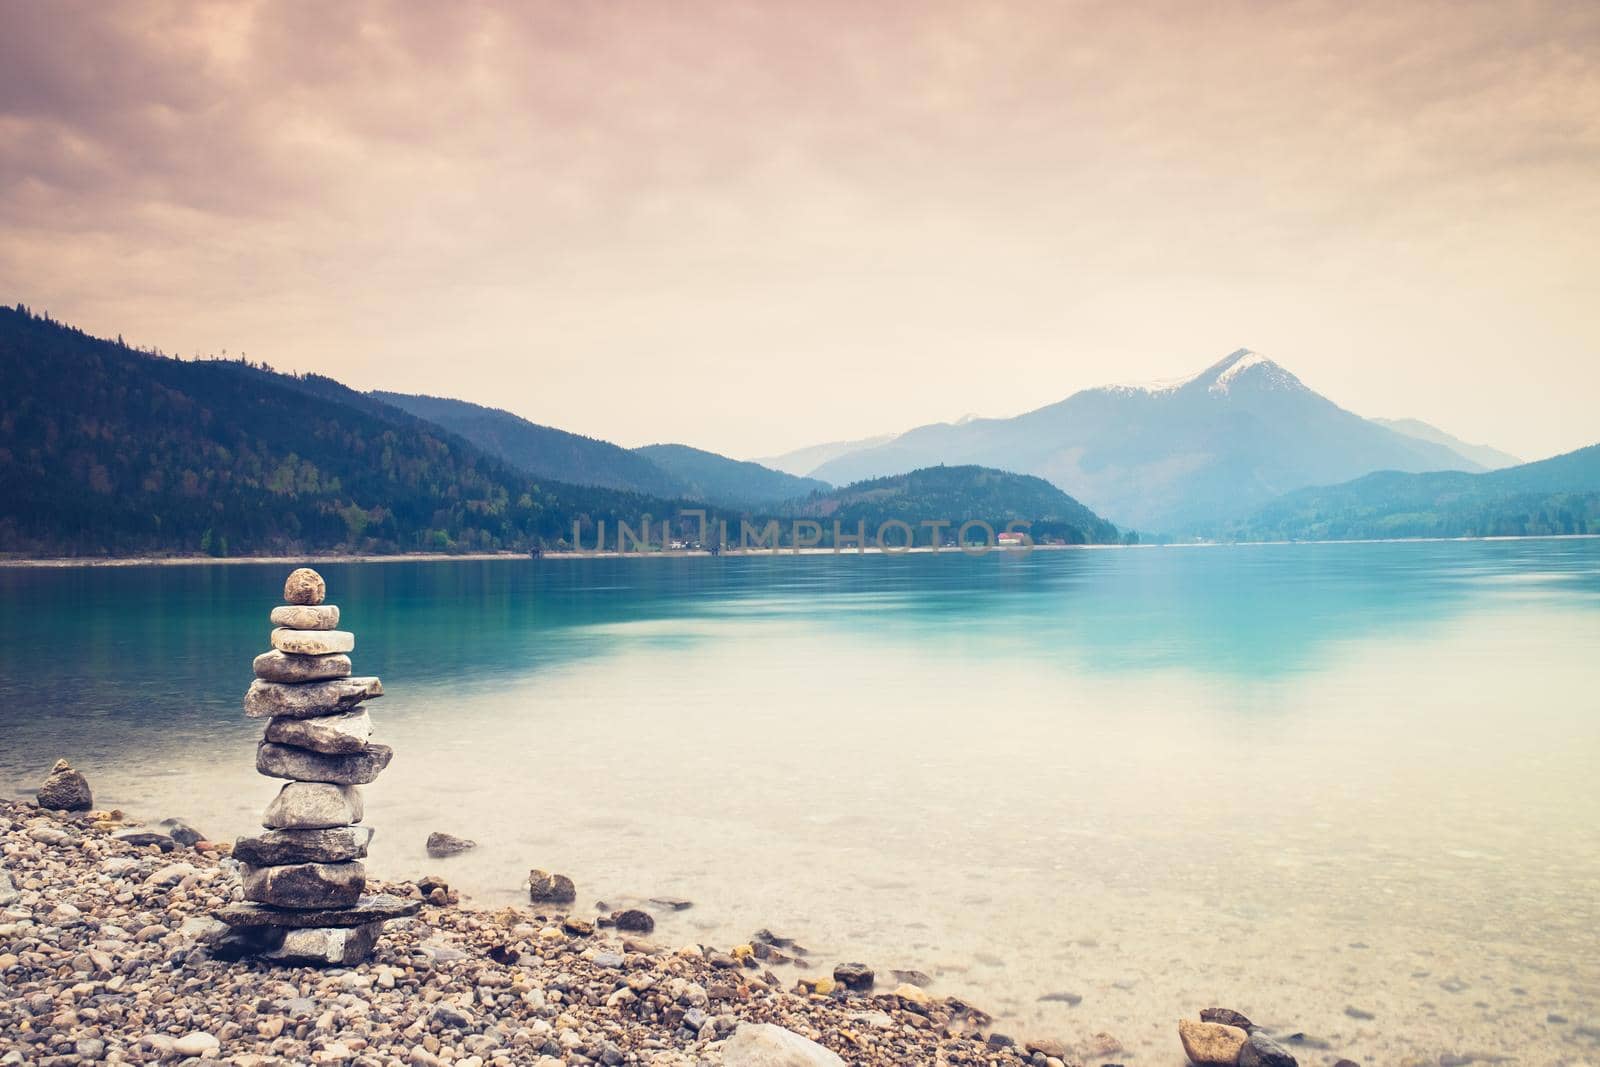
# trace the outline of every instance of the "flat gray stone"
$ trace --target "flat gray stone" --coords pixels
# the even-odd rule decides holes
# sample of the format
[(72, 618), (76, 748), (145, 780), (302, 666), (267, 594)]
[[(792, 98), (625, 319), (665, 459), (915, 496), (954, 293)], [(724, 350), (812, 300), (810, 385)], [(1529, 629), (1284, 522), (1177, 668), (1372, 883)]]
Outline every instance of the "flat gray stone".
[(328, 631), (336, 629), (339, 623), (340, 611), (336, 605), (322, 604), (324, 605), (287, 605), (274, 608), (270, 614), (270, 620), (273, 626), (296, 630)]
[(294, 966), (347, 966), (360, 963), (368, 958), (381, 935), (382, 922), (374, 922), (359, 926), (293, 929), (280, 927), (252, 927), (232, 929), (212, 951), (219, 958), (236, 959), (242, 956), (253, 956), (263, 960)]
[(346, 755), (359, 752), (366, 748), (372, 727), (370, 716), (363, 706), (352, 711), (306, 719), (275, 717), (269, 723), (265, 731), (265, 740), (331, 755)]
[(366, 700), (380, 698), (383, 694), (381, 681), (375, 677), (351, 677), (326, 681), (291, 684), (254, 680), (246, 694), (243, 704), (246, 715), (253, 718), (313, 718), (350, 710)]
[(274, 649), (256, 656), (253, 665), (255, 676), (263, 681), (286, 683), (299, 683), (348, 677), (352, 672), (352, 663), (348, 656), (341, 654), (316, 656), (290, 655)]
[(246, 866), (243, 871), (244, 896), (247, 900), (288, 909), (320, 909), (348, 907), (358, 901), (365, 886), (365, 868), (359, 860), (333, 864), (311, 863), (264, 867)]
[(274, 648), (285, 653), (308, 655), (323, 655), (352, 652), (354, 648), (354, 634), (348, 631), (332, 630), (299, 630), (279, 627), (271, 632), (271, 642)]
[(288, 779), (298, 782), (318, 782), (349, 786), (371, 784), (390, 762), (393, 753), (389, 745), (369, 744), (362, 751), (347, 755), (329, 755), (264, 740), (258, 744), (256, 768), (262, 775)]
[(337, 826), (332, 828), (275, 830), (253, 837), (240, 837), (235, 844), (231, 855), (242, 863), (257, 866), (269, 866), (302, 863), (336, 863), (366, 857), (373, 830), (363, 826)]
[(263, 818), (263, 825), (269, 829), (313, 829), (339, 827), (360, 822), (364, 815), (364, 806), (358, 787), (295, 781), (286, 784), (267, 808)]
[(227, 925), (238, 928), (261, 927), (303, 928), (314, 927), (334, 928), (349, 927), (411, 916), (420, 911), (423, 902), (385, 894), (360, 897), (352, 906), (335, 909), (284, 909), (253, 903), (237, 903), (226, 906), (217, 913), (217, 918)]

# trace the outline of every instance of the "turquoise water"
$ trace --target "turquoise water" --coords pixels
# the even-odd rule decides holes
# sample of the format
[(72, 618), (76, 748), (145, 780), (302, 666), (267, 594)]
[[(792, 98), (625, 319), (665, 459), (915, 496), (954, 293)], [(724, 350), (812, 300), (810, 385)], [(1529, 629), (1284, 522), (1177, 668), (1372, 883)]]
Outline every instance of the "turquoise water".
[[(661, 918), (660, 940), (737, 943), (763, 925), (800, 938), (827, 964), (845, 957), (924, 971), (996, 1012), (1016, 1037), (1115, 1035), (1128, 1062), (1174, 1062), (1173, 1019), (1216, 1001), (1329, 1044), (1327, 1055), (1388, 1064), (1404, 1056), (1513, 1055), (1528, 1063), (1595, 1062), (1600, 992), (1600, 543), (1593, 540), (1214, 547), (1012, 554), (329, 564), (320, 568), (356, 639), (356, 672), (381, 674), (388, 694), (372, 711), (395, 762), (367, 796), (377, 874), (442, 873), (481, 904), (513, 903), (532, 865), (571, 873), (585, 902), (678, 894), (697, 906)], [(64, 755), (88, 774), (99, 803), (153, 818), (182, 814), (219, 839), (246, 832), (276, 789), (252, 771), (257, 725), (238, 711), (287, 567), (246, 565), (0, 571), (0, 783), (21, 792)], [(457, 860), (429, 861), (421, 841), (434, 828), (476, 838), (481, 848)], [(1083, 997), (1077, 1007), (1037, 999), (1059, 991)]]

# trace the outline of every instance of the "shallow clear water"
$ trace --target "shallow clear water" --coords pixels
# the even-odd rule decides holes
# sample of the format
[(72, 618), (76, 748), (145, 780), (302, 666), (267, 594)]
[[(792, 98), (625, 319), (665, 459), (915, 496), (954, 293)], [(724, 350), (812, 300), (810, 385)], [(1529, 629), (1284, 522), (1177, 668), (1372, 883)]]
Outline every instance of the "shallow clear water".
[[(1128, 1046), (1121, 1062), (1180, 1063), (1172, 1021), (1215, 1002), (1329, 1044), (1301, 1060), (1394, 1064), (1406, 1056), (1507, 1055), (1526, 1063), (1599, 1063), (1600, 905), (1600, 541), (1521, 541), (1035, 552), (1029, 555), (452, 562), (321, 566), (357, 642), (356, 672), (382, 675), (388, 695), (372, 708), (395, 762), (367, 795), (377, 875), (442, 874), (482, 905), (521, 901), (532, 865), (572, 874), (584, 903), (678, 894), (696, 907), (660, 917), (657, 940), (738, 943), (764, 925), (801, 939), (824, 969), (840, 958), (924, 971), (1003, 1017), (1006, 1032), (1073, 1039), (1106, 1030)], [(286, 567), (232, 566), (0, 571), (0, 784), (22, 791), (65, 755), (88, 774), (99, 804), (149, 817), (183, 815), (218, 839), (247, 832), (277, 787), (252, 770), (258, 726), (238, 712)], [(482, 847), (455, 860), (429, 861), (421, 842), (434, 828), (476, 838)], [(1038, 999), (1060, 991), (1081, 995), (1078, 1006)]]

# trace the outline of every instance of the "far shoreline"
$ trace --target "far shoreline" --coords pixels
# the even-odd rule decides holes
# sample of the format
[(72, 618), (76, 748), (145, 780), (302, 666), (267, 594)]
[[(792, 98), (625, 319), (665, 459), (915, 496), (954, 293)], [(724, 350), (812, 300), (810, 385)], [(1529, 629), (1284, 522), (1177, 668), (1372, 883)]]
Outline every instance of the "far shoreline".
[(201, 556), (63, 557), (0, 558), (0, 568), (41, 569), (223, 565), (288, 565), (311, 563), (401, 563), (518, 560), (665, 559), (763, 558), (805, 556), (933, 555), (937, 554), (978, 556), (992, 554), (1023, 556), (1039, 551), (1081, 551), (1335, 545), (1600, 540), (1600, 534), (1525, 535), (1301, 540), (1214, 541), (1126, 544), (1083, 544), (1035, 545), (1029, 548), (995, 547), (980, 553), (966, 553), (954, 546), (885, 549), (878, 547), (836, 549), (824, 547), (730, 550), (714, 553), (704, 550), (675, 550), (640, 552), (592, 551), (547, 551), (536, 557), (524, 552), (424, 553), (359, 554), (353, 553), (324, 553), (225, 557)]

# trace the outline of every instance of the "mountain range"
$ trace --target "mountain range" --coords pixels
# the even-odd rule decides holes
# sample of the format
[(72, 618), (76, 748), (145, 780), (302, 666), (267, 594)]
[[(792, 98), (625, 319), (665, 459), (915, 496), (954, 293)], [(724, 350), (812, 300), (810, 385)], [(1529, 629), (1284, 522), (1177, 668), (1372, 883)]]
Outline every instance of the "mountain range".
[(1309, 388), (1284, 367), (1257, 353), (1242, 348), (1195, 375), (1177, 382), (1147, 386), (1108, 386), (1081, 391), (1064, 400), (1015, 417), (924, 426), (896, 436), (891, 441), (842, 454), (816, 467), (811, 476), (839, 484), (942, 463), (982, 465), (1038, 475), (1122, 526), (1150, 532), (1182, 535), (1248, 514), (1278, 495), (1309, 485), (1337, 483), (1378, 470), (1485, 469), (1446, 445), (1400, 432), (1347, 411)]
[[(725, 523), (735, 541), (746, 518), (758, 526), (796, 514), (833, 487), (689, 447), (662, 444), (636, 450), (534, 424), (507, 413), (446, 399), (357, 392), (327, 377), (287, 375), (238, 360), (179, 360), (93, 336), (17, 307), (0, 311), (0, 553), (92, 556), (429, 551), (456, 552), (568, 547), (575, 524), (591, 549), (603, 523), (609, 547), (615, 547), (620, 525), (654, 517), (653, 543), (660, 544), (662, 520), (672, 519), (674, 538), (698, 537), (700, 509), (713, 530)], [(1117, 531), (1051, 487), (1043, 497), (1016, 475), (974, 470), (909, 474), (918, 491), (902, 500), (927, 510), (904, 518), (972, 518), (966, 508), (981, 503), (987, 516), (1076, 522), (1061, 537), (1114, 538)], [(995, 488), (1019, 486), (1010, 503), (996, 498)], [(589, 484), (551, 477), (552, 471)]]
[(781, 462), (826, 456), (810, 478), (676, 443), (630, 448), (528, 421), (511, 413), (452, 399), (355, 390), (319, 375), (286, 375), (237, 360), (178, 360), (86, 334), (20, 308), (0, 308), (0, 552), (35, 554), (466, 550), (562, 547), (572, 531), (703, 509), (713, 521), (843, 517), (844, 522), (976, 518), (1046, 523), (1042, 539), (1104, 543), (1121, 537), (1112, 521), (1122, 514), (1145, 533), (1241, 539), (1595, 532), (1600, 529), (1600, 453), (1591, 448), (1539, 463), (1502, 466), (1516, 457), (1461, 441), (1421, 422), (1365, 420), (1313, 392), (1279, 364), (1244, 349), (1179, 383), (1091, 389), (1014, 419), (969, 419), (780, 457)]

